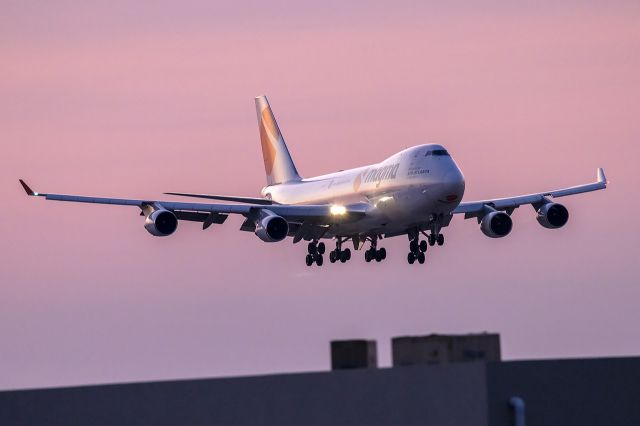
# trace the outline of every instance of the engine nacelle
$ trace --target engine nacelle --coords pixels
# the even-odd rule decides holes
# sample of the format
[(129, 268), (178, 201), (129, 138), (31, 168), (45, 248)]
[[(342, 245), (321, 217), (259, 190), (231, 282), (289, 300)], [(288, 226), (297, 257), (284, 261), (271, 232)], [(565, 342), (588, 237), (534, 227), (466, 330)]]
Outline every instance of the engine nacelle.
[(155, 236), (168, 236), (176, 231), (178, 223), (178, 219), (174, 213), (165, 209), (157, 209), (146, 217), (144, 225), (145, 229), (151, 234)]
[(288, 222), (283, 218), (270, 212), (263, 211), (262, 217), (256, 221), (256, 226), (255, 233), (262, 241), (269, 242), (277, 242), (283, 240), (288, 235), (289, 229)]
[(537, 210), (537, 220), (544, 228), (555, 229), (562, 227), (567, 223), (569, 216), (568, 210), (562, 205), (558, 203), (546, 203)]
[(512, 219), (507, 213), (498, 211), (493, 211), (484, 216), (481, 222), (481, 231), (487, 236), (493, 238), (499, 238), (504, 237), (510, 233), (512, 228)]

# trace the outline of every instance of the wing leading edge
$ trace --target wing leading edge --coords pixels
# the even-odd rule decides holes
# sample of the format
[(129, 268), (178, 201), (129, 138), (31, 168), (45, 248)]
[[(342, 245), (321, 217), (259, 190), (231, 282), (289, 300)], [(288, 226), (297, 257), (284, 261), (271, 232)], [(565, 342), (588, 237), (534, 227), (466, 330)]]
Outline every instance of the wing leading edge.
[(483, 214), (487, 206), (497, 210), (512, 210), (522, 205), (530, 204), (534, 205), (544, 203), (547, 197), (557, 198), (572, 195), (604, 189), (607, 187), (607, 182), (603, 168), (597, 168), (597, 180), (591, 183), (550, 191), (518, 196), (469, 202), (463, 202), (451, 213), (456, 214), (464, 213), (466, 218), (476, 217), (479, 214)]
[(277, 204), (271, 200), (264, 198), (245, 197), (233, 196), (216, 195), (202, 194), (188, 193), (170, 192), (166, 192), (165, 195), (171, 195), (188, 197), (197, 198), (210, 199), (222, 201), (228, 201), (240, 203), (256, 204), (263, 205), (268, 205)]

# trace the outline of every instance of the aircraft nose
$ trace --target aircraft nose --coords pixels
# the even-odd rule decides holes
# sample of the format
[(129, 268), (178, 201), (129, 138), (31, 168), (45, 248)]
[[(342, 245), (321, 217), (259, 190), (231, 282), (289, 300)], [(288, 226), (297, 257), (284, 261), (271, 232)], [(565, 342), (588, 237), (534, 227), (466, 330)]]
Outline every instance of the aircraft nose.
[(465, 187), (465, 182), (464, 177), (459, 169), (460, 168), (455, 167), (447, 171), (443, 179), (443, 198), (448, 202), (452, 203), (461, 201), (464, 193)]

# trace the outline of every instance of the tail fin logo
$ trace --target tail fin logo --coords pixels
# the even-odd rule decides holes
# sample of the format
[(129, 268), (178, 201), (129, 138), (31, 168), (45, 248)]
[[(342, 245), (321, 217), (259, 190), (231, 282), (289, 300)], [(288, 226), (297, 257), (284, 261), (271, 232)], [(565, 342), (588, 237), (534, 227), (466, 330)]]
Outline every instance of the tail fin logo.
[(261, 113), (260, 134), (265, 170), (268, 175), (272, 174), (276, 153), (276, 149), (274, 146), (273, 141), (279, 139), (279, 132), (277, 128), (273, 117), (268, 108), (264, 108)]
[(260, 138), (267, 181), (268, 186), (292, 181), (297, 181), (301, 180), (288, 150), (273, 113), (265, 96), (260, 96), (255, 99), (257, 116)]

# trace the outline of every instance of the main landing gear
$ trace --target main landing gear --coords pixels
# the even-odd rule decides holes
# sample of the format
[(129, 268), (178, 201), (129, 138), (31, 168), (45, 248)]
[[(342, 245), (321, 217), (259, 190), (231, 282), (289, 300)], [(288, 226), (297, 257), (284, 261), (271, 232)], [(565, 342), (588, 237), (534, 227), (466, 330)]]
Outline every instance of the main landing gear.
[(407, 256), (407, 260), (409, 264), (414, 264), (416, 260), (421, 264), (425, 263), (426, 258), (425, 254), (426, 250), (427, 252), (428, 244), (426, 240), (419, 241), (419, 237), (416, 235), (410, 240), (409, 247), (409, 252)]
[[(305, 262), (307, 266), (311, 266), (315, 263), (319, 266), (323, 266), (323, 255), (326, 249), (324, 242), (313, 241), (308, 244), (308, 254), (306, 255)], [(351, 250), (348, 248), (342, 249), (343, 239), (338, 238), (336, 244), (336, 248), (329, 253), (329, 259), (332, 264), (338, 261), (344, 263), (351, 259)]]
[(325, 252), (325, 245), (323, 242), (317, 243), (317, 241), (313, 241), (308, 244), (308, 253), (306, 256), (305, 261), (307, 266), (311, 266), (314, 262), (319, 266), (323, 266), (323, 255)]
[(381, 262), (382, 260), (386, 259), (386, 249), (384, 248), (377, 249), (377, 237), (371, 237), (371, 247), (365, 251), (365, 261), (368, 263), (374, 260), (377, 262)]
[(421, 240), (418, 232), (408, 233), (410, 241), (409, 246), (409, 252), (407, 256), (407, 260), (409, 264), (413, 264), (417, 261), (421, 264), (425, 263), (428, 246), (433, 246), (436, 244), (441, 247), (444, 243), (444, 235), (442, 234), (433, 232), (427, 236), (423, 231), (422, 233), (428, 238), (425, 240)]
[(351, 259), (351, 250), (348, 248), (342, 250), (342, 244), (343, 240), (341, 238), (337, 238), (335, 250), (331, 251), (329, 255), (329, 259), (332, 264), (338, 261), (344, 263)]

